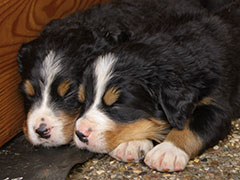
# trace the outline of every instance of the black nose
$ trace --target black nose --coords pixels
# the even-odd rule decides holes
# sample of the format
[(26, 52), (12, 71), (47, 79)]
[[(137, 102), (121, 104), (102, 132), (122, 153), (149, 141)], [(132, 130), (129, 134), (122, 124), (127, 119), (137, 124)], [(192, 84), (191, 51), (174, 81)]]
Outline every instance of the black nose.
[(76, 132), (75, 132), (81, 142), (82, 141), (84, 143), (88, 144), (88, 140), (86, 136), (84, 134), (77, 130)]
[(43, 124), (40, 124), (39, 128), (38, 128), (34, 131), (42, 138), (46, 139), (50, 138), (49, 131), (49, 129), (48, 129), (46, 124), (45, 123), (41, 123)]

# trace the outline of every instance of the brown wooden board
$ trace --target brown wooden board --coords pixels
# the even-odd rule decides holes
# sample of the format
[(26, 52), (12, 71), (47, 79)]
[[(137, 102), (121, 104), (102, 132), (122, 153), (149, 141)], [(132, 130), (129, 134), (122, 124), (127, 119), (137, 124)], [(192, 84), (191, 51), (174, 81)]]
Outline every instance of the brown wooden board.
[(20, 81), (20, 77), (18, 73), (16, 58), (17, 52), (22, 42), (28, 42), (38, 36), (43, 26), (53, 19), (64, 17), (79, 9), (85, 9), (92, 5), (107, 0), (1, 0), (0, 3), (0, 147), (2, 145), (22, 130), (22, 124), (25, 117), (23, 110), (23, 102), (18, 90), (18, 85)]

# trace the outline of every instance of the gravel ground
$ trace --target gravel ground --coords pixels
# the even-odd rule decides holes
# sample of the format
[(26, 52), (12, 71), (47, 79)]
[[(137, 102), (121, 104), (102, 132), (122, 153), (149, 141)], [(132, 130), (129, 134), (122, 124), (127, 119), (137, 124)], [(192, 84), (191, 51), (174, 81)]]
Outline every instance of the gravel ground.
[(181, 172), (169, 173), (161, 173), (149, 168), (143, 163), (128, 163), (120, 162), (114, 159), (107, 155), (97, 154), (94, 158), (83, 164), (79, 164), (74, 167), (68, 175), (67, 180), (105, 180), (109, 179), (118, 180), (129, 180), (127, 179), (136, 180), (156, 180), (154, 179), (180, 180), (240, 180), (240, 119), (232, 123), (233, 126), (231, 134), (217, 145), (210, 149), (209, 149), (203, 154), (190, 161), (187, 166), (185, 170)]

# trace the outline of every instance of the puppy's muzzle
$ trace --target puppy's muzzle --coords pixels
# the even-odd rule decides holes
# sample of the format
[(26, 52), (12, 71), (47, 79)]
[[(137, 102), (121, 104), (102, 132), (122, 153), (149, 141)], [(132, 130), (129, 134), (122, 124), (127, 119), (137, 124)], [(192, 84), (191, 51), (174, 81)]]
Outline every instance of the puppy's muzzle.
[(46, 124), (45, 123), (41, 123), (40, 125), (35, 131), (40, 137), (46, 139), (50, 138), (51, 134), (50, 136), (50, 130), (48, 129)]

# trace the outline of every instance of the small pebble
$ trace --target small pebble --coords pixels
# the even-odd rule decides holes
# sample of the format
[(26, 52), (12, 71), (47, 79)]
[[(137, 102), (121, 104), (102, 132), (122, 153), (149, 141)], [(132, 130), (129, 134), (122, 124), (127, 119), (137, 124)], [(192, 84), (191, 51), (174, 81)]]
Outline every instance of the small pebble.
[(96, 171), (97, 174), (100, 175), (105, 172), (104, 170), (103, 170)]
[(211, 168), (208, 167), (205, 167), (204, 170), (207, 171)]
[(194, 159), (195, 164), (196, 163), (199, 163), (201, 161), (198, 159)]
[(218, 150), (219, 148), (218, 144), (217, 146), (216, 144), (213, 148), (214, 150)]
[(142, 171), (137, 169), (132, 171), (134, 172), (133, 173), (139, 174), (143, 172)]
[(111, 179), (112, 179), (116, 178), (116, 174), (112, 174), (114, 175), (111, 175)]
[(23, 177), (18, 177), (17, 178), (13, 178), (10, 180), (23, 180)]
[(228, 154), (229, 157), (233, 157), (233, 155), (232, 154)]
[(201, 161), (203, 162), (207, 162), (207, 158), (202, 158)]

